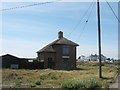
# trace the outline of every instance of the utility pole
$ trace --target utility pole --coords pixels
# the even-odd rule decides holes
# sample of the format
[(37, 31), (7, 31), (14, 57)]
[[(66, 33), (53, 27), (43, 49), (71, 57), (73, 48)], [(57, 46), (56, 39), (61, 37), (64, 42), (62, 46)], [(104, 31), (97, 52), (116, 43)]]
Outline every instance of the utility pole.
[(102, 71), (101, 58), (101, 36), (100, 23), (100, 7), (99, 0), (97, 0), (97, 7), (98, 19), (98, 40), (99, 52), (99, 78), (102, 78)]

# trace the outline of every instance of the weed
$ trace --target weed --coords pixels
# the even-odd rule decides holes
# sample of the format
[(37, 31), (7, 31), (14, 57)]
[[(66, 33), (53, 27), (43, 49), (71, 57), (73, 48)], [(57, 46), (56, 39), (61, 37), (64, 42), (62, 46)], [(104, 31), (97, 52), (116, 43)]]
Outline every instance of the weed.
[(84, 90), (88, 89), (92, 89), (99, 88), (101, 87), (100, 83), (96, 82), (96, 81), (92, 79), (90, 80), (85, 81), (77, 80), (71, 80), (65, 81), (61, 83), (62, 88), (71, 89), (86, 89)]

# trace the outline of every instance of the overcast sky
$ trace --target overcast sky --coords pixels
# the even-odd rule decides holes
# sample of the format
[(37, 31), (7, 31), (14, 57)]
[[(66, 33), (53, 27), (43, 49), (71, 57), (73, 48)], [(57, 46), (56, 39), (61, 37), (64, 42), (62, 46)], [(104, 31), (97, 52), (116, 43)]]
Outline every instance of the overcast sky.
[[(12, 10), (0, 11), (1, 14), (2, 12), (2, 19), (0, 23), (2, 23), (2, 39), (1, 36), (2, 42), (2, 50), (1, 54), (7, 54), (7, 53), (18, 56), (19, 57), (35, 57), (37, 56), (36, 52), (43, 47), (58, 38), (57, 34), (60, 30), (63, 31), (65, 37), (81, 45), (77, 47), (77, 57), (81, 55), (83, 55), (87, 56), (91, 54), (97, 54), (98, 52), (98, 38), (97, 25), (97, 21), (96, 2), (94, 2), (93, 6), (93, 10), (91, 6), (89, 9), (87, 8), (90, 6), (91, 2), (55, 2), (53, 3), (49, 3), (30, 7), (14, 9)], [(102, 53), (106, 56), (112, 58), (117, 58), (118, 56), (118, 23), (116, 19), (106, 2), (102, 2), (100, 6), (101, 8), (101, 24), (102, 44)], [(17, 3), (8, 2), (10, 3), (2, 3), (2, 8), (9, 8), (18, 6), (22, 6), (32, 4), (34, 4), (34, 2), (24, 2), (20, 3), (16, 2)], [(116, 3), (111, 2), (110, 4), (117, 15), (118, 15), (118, 5), (117, 1)], [(85, 16), (81, 21), (77, 28), (73, 31), (74, 26), (75, 27), (80, 20), (82, 16), (83, 16), (87, 9), (88, 9), (88, 12)], [(85, 25), (86, 21), (90, 13), (90, 16), (88, 22), (85, 27)], [(73, 32), (71, 33), (72, 30)]]

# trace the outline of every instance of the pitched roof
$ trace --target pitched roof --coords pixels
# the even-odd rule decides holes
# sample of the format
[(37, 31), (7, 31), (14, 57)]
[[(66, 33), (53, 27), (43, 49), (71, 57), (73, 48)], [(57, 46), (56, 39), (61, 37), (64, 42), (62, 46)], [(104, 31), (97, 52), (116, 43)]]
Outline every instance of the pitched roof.
[(48, 45), (44, 47), (37, 52), (45, 52), (43, 51), (48, 52), (55, 52), (55, 51), (51, 45)]
[(18, 59), (21, 59), (13, 55), (7, 54), (5, 55), (0, 56), (3, 58), (4, 57), (10, 57)]
[(63, 37), (64, 38), (60, 38), (49, 44), (38, 51), (37, 53), (40, 52), (55, 52), (55, 51), (52, 46), (55, 45), (66, 45), (79, 46), (79, 45), (75, 43), (70, 40), (67, 39)]
[(75, 43), (70, 40), (67, 39), (63, 37), (63, 38), (58, 39), (53, 43), (56, 44), (63, 44), (68, 45), (79, 46), (79, 45)]

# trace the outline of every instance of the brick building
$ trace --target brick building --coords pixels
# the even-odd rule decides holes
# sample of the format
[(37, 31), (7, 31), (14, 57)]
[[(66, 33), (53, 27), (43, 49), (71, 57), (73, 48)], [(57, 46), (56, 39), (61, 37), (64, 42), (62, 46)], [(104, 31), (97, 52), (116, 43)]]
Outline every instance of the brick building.
[(43, 62), (44, 65), (43, 65), (45, 69), (48, 68), (62, 70), (69, 70), (76, 69), (76, 47), (79, 46), (79, 45), (63, 37), (63, 32), (61, 31), (59, 32), (58, 33), (58, 39), (44, 47), (37, 52), (39, 61), (42, 62)]

